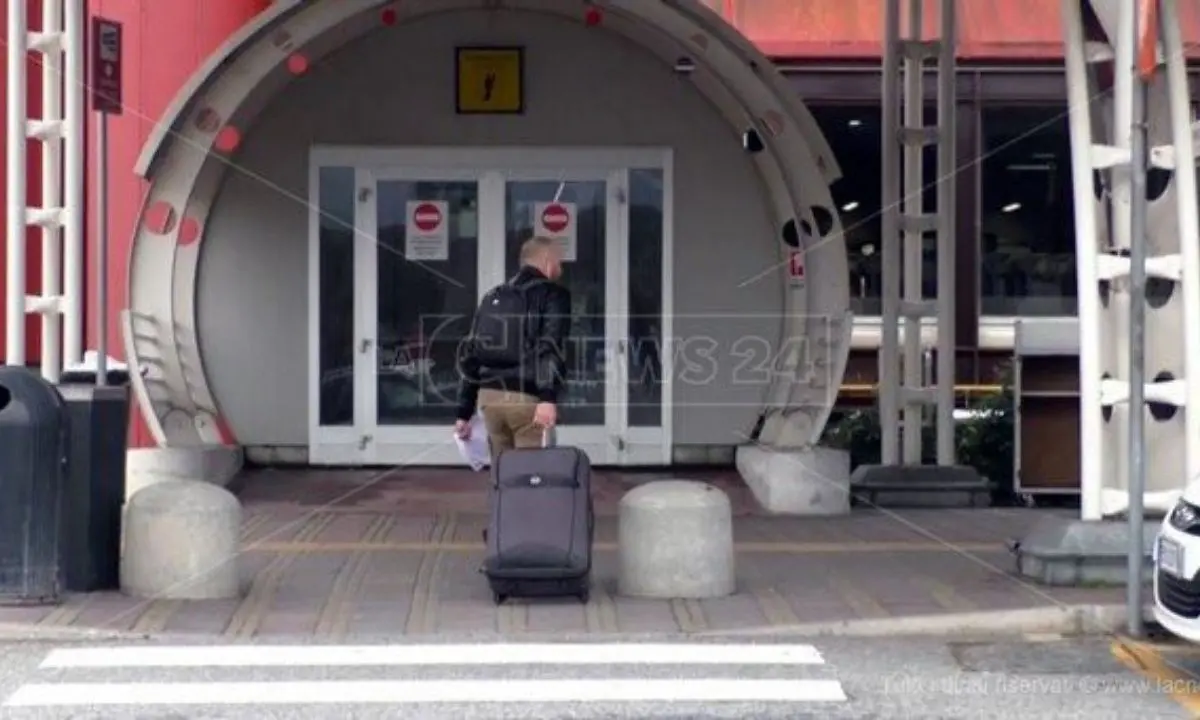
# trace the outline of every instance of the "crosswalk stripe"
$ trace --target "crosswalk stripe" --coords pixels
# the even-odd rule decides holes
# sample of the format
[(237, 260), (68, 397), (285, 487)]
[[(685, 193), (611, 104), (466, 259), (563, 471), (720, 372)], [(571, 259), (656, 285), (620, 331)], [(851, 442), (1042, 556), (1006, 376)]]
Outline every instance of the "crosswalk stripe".
[(634, 665), (732, 665), (777, 666), (820, 665), (824, 662), (818, 650), (810, 645), (760, 644), (654, 644), (632, 643), (589, 644), (543, 643), (481, 643), (468, 645), (456, 644), (329, 646), (318, 645), (292, 646), (243, 645), (215, 646), (140, 646), (54, 649), (42, 663), (41, 668), (185, 668), (218, 667), (492, 666), (541, 665), (561, 666)]
[(841, 702), (848, 700), (837, 680), (807, 679), (770, 680), (705, 678), (658, 680), (629, 679), (357, 681), (61, 683), (39, 683), (22, 686), (5, 703), (5, 707), (252, 705), (362, 704), (434, 704), (627, 703), (631, 702), (708, 703), (752, 702), (757, 703)]

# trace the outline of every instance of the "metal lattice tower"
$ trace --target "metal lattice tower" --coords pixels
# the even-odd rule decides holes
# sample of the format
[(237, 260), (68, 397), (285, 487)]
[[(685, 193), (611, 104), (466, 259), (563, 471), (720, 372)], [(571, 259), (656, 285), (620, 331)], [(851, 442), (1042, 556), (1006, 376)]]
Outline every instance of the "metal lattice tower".
[[(1197, 211), (1195, 135), (1200, 129), (1193, 120), (1176, 0), (1162, 0), (1157, 15), (1158, 45), (1146, 97), (1150, 165), (1172, 176), (1164, 192), (1148, 201), (1146, 274), (1150, 290), (1142, 297), (1132, 297), (1130, 281), (1132, 144), (1131, 127), (1134, 86), (1131, 72), (1137, 52), (1131, 31), (1137, 4), (1129, 0), (1062, 0), (1070, 113), (1079, 290), (1082, 520), (1098, 520), (1122, 513), (1129, 506), (1130, 312), (1134, 302), (1145, 303), (1145, 442), (1146, 510), (1168, 511), (1188, 481), (1200, 478), (1200, 417), (1190, 410), (1200, 404), (1200, 355), (1200, 218)], [(1084, 3), (1088, 1), (1100, 28), (1087, 27)], [(1101, 74), (1113, 75), (1111, 92), (1100, 84)], [(1088, 40), (1088, 29), (1108, 37), (1102, 41)], [(1102, 188), (1097, 198), (1092, 177), (1100, 177)]]
[[(84, 0), (43, 0), (41, 31), (30, 32), (26, 0), (8, 0), (7, 148), (6, 363), (14, 366), (27, 364), (26, 314), (41, 316), (41, 372), (48, 380), (57, 381), (64, 364), (82, 360), (82, 301), (84, 250), (83, 244), (84, 136), (83, 28), (86, 10)], [(37, 227), (42, 241), (41, 294), (27, 294), (26, 274), (28, 269), (27, 227)], [(36, 140), (42, 144), (41, 204), (30, 207), (26, 185), (28, 155), (26, 139)], [(26, 58), (32, 52), (42, 71), (41, 108), (29, 107)]]
[[(883, 89), (883, 242), (883, 328), (880, 361), (880, 407), (882, 438), (882, 462), (885, 466), (921, 464), (922, 458), (922, 425), (925, 406), (936, 407), (938, 465), (956, 465), (954, 440), (955, 328), (955, 182), (956, 29), (955, 0), (939, 0), (940, 38), (923, 40), (923, 0), (886, 1)], [(936, 235), (937, 297), (932, 301), (922, 299), (922, 271), (925, 236)], [(937, 349), (936, 385), (932, 385), (924, 370), (921, 324), (924, 319), (936, 319)], [(929, 60), (936, 60), (938, 71), (936, 88), (937, 124), (924, 126), (923, 74)], [(937, 148), (937, 178), (923, 177), (923, 153), (928, 146)], [(923, 187), (927, 184), (936, 184), (936, 207), (931, 213), (922, 211)], [(901, 35), (901, 5), (908, 5), (906, 34)], [(901, 322), (903, 326), (903, 350), (901, 354)]]

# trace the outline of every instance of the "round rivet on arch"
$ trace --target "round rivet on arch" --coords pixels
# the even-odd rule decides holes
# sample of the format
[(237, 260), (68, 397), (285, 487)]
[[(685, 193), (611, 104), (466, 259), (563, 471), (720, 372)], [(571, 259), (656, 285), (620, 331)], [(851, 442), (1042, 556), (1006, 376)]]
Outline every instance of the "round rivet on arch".
[(310, 67), (308, 58), (302, 53), (297, 52), (291, 54), (287, 59), (287, 69), (293, 75), (302, 75), (306, 73)]
[(601, 9), (592, 4), (588, 4), (585, 9), (584, 18), (585, 25), (589, 27), (598, 27), (604, 22), (604, 15)]
[(166, 201), (160, 200), (151, 204), (144, 213), (143, 224), (149, 232), (159, 235), (165, 235), (171, 232), (175, 227), (177, 215), (174, 207)]
[(184, 217), (181, 223), (177, 239), (177, 244), (183, 246), (192, 244), (199, 240), (202, 230), (201, 222), (195, 217), (189, 215)]
[(221, 153), (229, 154), (236, 150), (240, 144), (242, 139), (241, 132), (235, 127), (231, 125), (225, 125), (218, 133), (214, 141), (214, 148)]
[(211, 107), (202, 107), (196, 114), (194, 120), (194, 124), (197, 129), (206, 133), (212, 133), (217, 131), (221, 125), (221, 118), (219, 113)]

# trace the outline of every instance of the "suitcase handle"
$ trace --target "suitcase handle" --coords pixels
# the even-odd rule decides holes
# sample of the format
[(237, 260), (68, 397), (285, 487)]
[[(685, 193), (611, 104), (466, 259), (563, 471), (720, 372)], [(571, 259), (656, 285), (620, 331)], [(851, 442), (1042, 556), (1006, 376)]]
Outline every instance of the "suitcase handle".
[(543, 428), (542, 433), (542, 440), (541, 442), (542, 448), (550, 448), (555, 447), (557, 443), (556, 432), (555, 428)]

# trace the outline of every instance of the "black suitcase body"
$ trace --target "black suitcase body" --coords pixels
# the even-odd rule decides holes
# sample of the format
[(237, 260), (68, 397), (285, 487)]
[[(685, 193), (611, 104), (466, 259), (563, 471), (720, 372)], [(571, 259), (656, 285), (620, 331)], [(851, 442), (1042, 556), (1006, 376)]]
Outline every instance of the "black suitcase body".
[(538, 449), (514, 449), (503, 452), (497, 459), (490, 495), (490, 520), (486, 538), (487, 551), (483, 569), (498, 605), (509, 597), (574, 596), (586, 604), (588, 600), (594, 531), (594, 513), (591, 492), (591, 470), (589, 458), (580, 449), (569, 447), (545, 447)]

